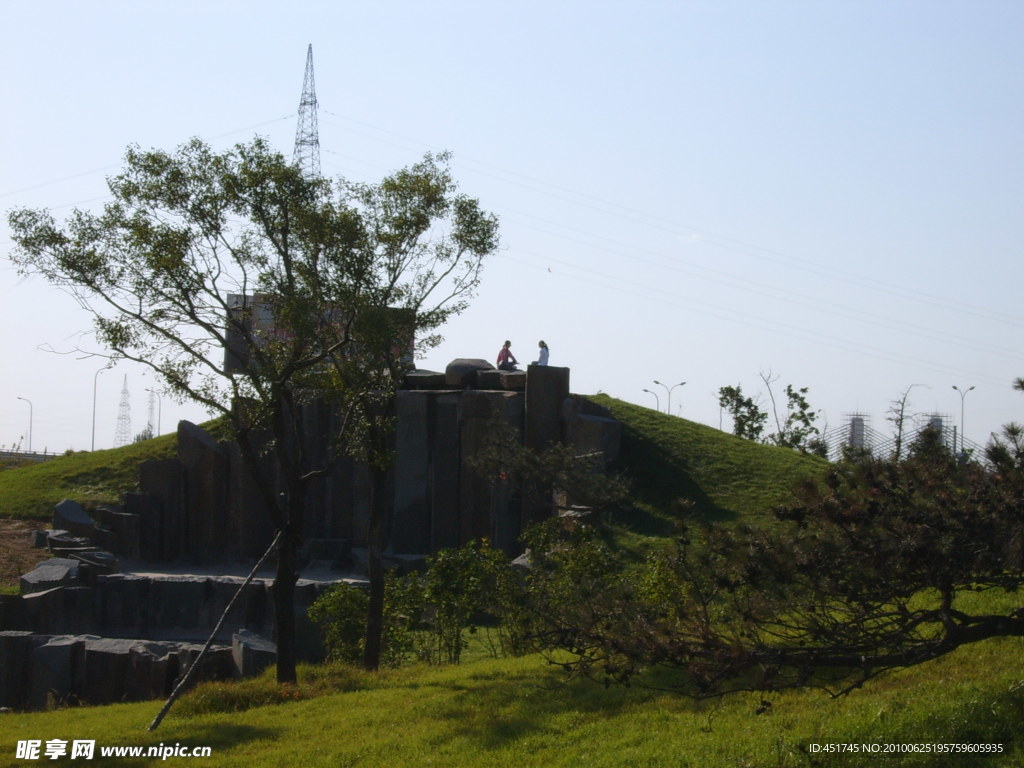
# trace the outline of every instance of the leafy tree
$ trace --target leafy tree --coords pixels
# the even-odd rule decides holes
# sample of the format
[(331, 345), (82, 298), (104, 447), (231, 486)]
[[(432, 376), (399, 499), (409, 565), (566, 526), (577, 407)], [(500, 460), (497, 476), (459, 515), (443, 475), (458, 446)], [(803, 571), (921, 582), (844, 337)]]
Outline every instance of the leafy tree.
[(736, 436), (752, 440), (759, 440), (764, 431), (768, 416), (765, 412), (761, 410), (753, 398), (743, 396), (741, 385), (723, 387), (719, 389), (719, 405), (728, 411), (733, 421), (733, 432)]
[[(522, 537), (529, 556), (529, 565), (523, 574), (520, 588), (504, 606), (504, 620), (512, 639), (511, 645), (514, 649), (535, 651), (548, 655), (550, 661), (566, 668), (588, 672), (600, 665), (605, 676), (614, 676), (613, 665), (602, 666), (598, 644), (593, 642), (595, 628), (613, 645), (612, 637), (628, 638), (633, 630), (630, 619), (637, 617), (620, 586), (624, 563), (622, 556), (605, 542), (598, 527), (587, 522), (575, 522), (568, 527), (555, 517), (529, 527)], [(565, 662), (564, 649), (577, 657), (576, 662)]]
[(769, 373), (760, 373), (770, 397), (777, 431), (769, 436), (768, 440), (779, 446), (787, 447), (807, 453), (812, 452), (822, 452), (824, 447), (817, 438), (821, 431), (814, 425), (819, 413), (812, 411), (806, 397), (809, 389), (806, 387), (798, 389), (789, 384), (785, 386), (786, 404), (786, 413), (784, 421), (780, 419), (772, 385), (778, 379)]
[[(778, 379), (769, 372), (760, 374), (771, 403), (771, 413), (777, 430), (766, 437), (765, 442), (806, 452), (825, 455), (827, 448), (819, 438), (820, 431), (815, 424), (819, 414), (812, 410), (807, 399), (808, 388), (796, 388), (791, 385), (785, 386), (786, 408), (784, 417), (780, 416), (779, 406), (772, 386)], [(733, 421), (733, 433), (740, 437), (756, 441), (762, 440), (769, 416), (767, 412), (763, 411), (754, 398), (744, 396), (741, 385), (723, 387), (719, 389), (719, 405), (728, 411)]]
[[(1011, 422), (1003, 427), (1001, 435), (995, 436), (986, 450), (986, 457), (1000, 476), (1008, 480), (1013, 479), (1024, 480), (1024, 427), (1015, 422)], [(1014, 389), (1024, 392), (1024, 378), (1017, 378), (1013, 385)]]
[(347, 583), (343, 582), (327, 588), (313, 603), (308, 610), (307, 615), (319, 627), (323, 637), (323, 642), (329, 659), (355, 665), (362, 660), (368, 602), (368, 596), (366, 591)]
[[(472, 541), (460, 548), (441, 550), (428, 558), (426, 571), (388, 578), (385, 592), (384, 638), (381, 657), (388, 663), (398, 664), (414, 651), (420, 659), (435, 663), (458, 663), (466, 644), (466, 633), (475, 633), (477, 621), (498, 618), (514, 600), (517, 585), (507, 557), (484, 541)], [(321, 629), (330, 658), (349, 663), (357, 663), (363, 660), (368, 597), (367, 591), (346, 584), (329, 587), (310, 607), (308, 615)]]
[[(370, 612), (384, 585), (379, 556), (383, 504), (380, 479), (390, 459), (382, 436), (389, 425), (389, 403), (409, 360), (406, 352), (415, 337), (419, 349), (437, 343), (437, 327), (462, 309), (478, 283), (483, 258), (497, 247), (497, 222), (471, 199), (457, 193), (443, 156), (430, 157), (373, 185), (308, 178), (260, 139), (219, 154), (197, 139), (170, 153), (129, 148), (122, 173), (107, 181), (113, 198), (99, 215), (76, 210), (62, 227), (45, 211), (18, 209), (8, 215), (16, 247), (11, 257), (22, 273), (38, 274), (68, 292), (93, 316), (96, 339), (109, 355), (149, 365), (173, 395), (200, 403), (224, 418), (279, 533), (274, 594), (278, 648), (278, 680), (295, 680), (294, 586), (308, 483), (330, 471), (333, 461), (346, 453), (367, 459), (378, 475), (372, 517)], [(313, 450), (300, 409), (316, 398), (334, 405), (340, 425), (328, 451)], [(266, 453), (279, 471), (265, 472)]]

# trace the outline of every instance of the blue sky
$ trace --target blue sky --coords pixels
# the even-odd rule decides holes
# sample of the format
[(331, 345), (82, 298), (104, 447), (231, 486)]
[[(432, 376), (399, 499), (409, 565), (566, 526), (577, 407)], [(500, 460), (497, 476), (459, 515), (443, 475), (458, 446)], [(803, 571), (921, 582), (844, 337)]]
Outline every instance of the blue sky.
[[(717, 388), (736, 384), (768, 405), (759, 373), (804, 388), (830, 428), (861, 411), (883, 432), (888, 405), (912, 384), (911, 411), (960, 418), (961, 399), (951, 386), (974, 387), (964, 402), (966, 436), (981, 443), (1007, 420), (1024, 420), (1024, 395), (1010, 390), (1013, 378), (1023, 376), (1024, 196), (1024, 4), (1008, 0), (859, 2), (375, 2), (72, 2), (0, 3), (1, 207), (50, 207), (58, 217), (101, 205), (127, 144), (171, 149), (196, 135), (221, 148), (262, 134), (287, 156), (292, 152), (307, 44), (313, 44), (323, 173), (370, 181), (415, 161), (426, 151), (450, 150), (460, 186), (501, 218), (503, 248), (486, 267), (479, 297), (420, 366), (440, 370), (454, 357), (493, 358), (506, 337), (521, 361), (533, 360), (539, 338), (549, 342), (552, 363), (572, 368), (572, 389), (583, 394), (599, 391), (654, 407), (653, 380), (688, 383), (673, 392), (672, 412), (718, 427)], [(3, 375), (0, 379), (0, 447), (27, 437), (30, 399), (34, 449), (88, 448), (92, 441), (93, 386), (96, 382), (96, 447), (112, 446), (124, 375), (131, 391), (133, 433), (146, 426), (149, 377), (126, 366), (93, 377), (102, 364), (40, 349), (69, 349), (90, 323), (67, 296), (0, 263)], [(162, 431), (204, 413), (162, 400)], [(0, 229), (0, 257), (11, 248), (5, 220)]]

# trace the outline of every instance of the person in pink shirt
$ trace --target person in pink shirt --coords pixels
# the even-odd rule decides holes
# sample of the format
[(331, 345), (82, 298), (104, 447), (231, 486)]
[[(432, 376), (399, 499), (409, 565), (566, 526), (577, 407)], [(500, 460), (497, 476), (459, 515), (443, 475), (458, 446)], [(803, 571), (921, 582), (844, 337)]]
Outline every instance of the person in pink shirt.
[(517, 370), (517, 366), (518, 362), (510, 350), (511, 341), (506, 340), (497, 357), (497, 366), (499, 370), (512, 371)]

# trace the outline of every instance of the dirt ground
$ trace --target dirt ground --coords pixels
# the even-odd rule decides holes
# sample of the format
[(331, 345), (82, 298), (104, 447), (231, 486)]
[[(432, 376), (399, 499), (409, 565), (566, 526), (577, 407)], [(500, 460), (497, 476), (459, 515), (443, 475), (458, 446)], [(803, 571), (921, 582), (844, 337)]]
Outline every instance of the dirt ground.
[(5, 519), (0, 519), (0, 586), (17, 585), (20, 575), (32, 569), (37, 563), (52, 557), (45, 549), (37, 549), (33, 547), (30, 539), (31, 533), (42, 526), (39, 522)]

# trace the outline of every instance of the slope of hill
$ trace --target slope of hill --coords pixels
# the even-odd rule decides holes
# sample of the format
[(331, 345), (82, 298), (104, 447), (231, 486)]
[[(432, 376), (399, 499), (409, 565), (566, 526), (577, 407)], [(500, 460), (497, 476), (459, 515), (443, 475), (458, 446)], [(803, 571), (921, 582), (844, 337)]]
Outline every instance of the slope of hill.
[[(619, 522), (638, 533), (656, 536), (671, 534), (673, 521), (692, 503), (691, 513), (707, 520), (724, 521), (765, 517), (775, 505), (786, 502), (794, 482), (822, 471), (824, 461), (788, 450), (754, 443), (684, 419), (673, 417), (599, 394), (590, 399), (610, 409), (623, 424), (623, 453), (617, 468), (629, 481), (635, 505)], [(116, 449), (73, 453), (42, 463), (0, 471), (0, 517), (45, 521), (51, 517), (54, 505), (64, 498), (71, 498), (85, 505), (116, 502), (123, 493), (137, 487), (138, 466), (147, 459), (174, 456), (175, 436), (171, 434)]]
[(634, 506), (615, 521), (635, 533), (647, 536), (670, 536), (681, 516), (690, 515), (704, 520), (725, 522), (743, 520), (755, 522), (767, 519), (774, 507), (790, 500), (792, 487), (801, 480), (822, 475), (826, 464), (823, 459), (800, 454), (792, 450), (755, 443), (694, 422), (664, 414), (603, 395), (597, 395), (589, 399), (610, 409), (613, 416), (623, 424), (623, 453), (616, 469), (630, 482)]
[(113, 449), (70, 453), (45, 462), (0, 470), (0, 518), (13, 518), (44, 521), (52, 519), (54, 506), (63, 499), (70, 498), (84, 505), (117, 502), (123, 493), (137, 488), (139, 465), (151, 458), (166, 458), (174, 455), (177, 435), (170, 434)]

